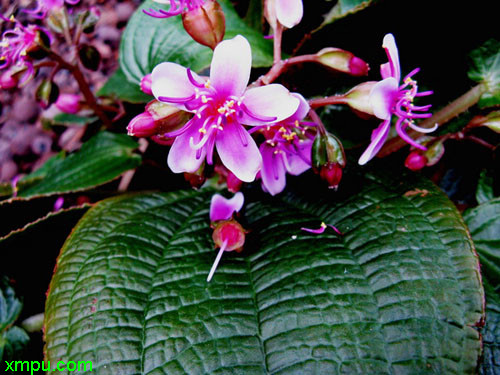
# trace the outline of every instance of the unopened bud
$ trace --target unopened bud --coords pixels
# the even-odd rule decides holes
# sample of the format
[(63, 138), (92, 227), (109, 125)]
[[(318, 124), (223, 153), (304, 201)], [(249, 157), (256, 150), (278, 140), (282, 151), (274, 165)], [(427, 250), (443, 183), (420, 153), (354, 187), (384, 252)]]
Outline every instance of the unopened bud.
[(417, 171), (420, 170), (425, 167), (427, 162), (427, 158), (418, 151), (412, 151), (408, 156), (405, 161), (405, 166), (409, 169), (413, 171)]
[(99, 19), (101, 14), (100, 10), (96, 7), (92, 5), (89, 9), (82, 12), (78, 15), (79, 19), (79, 22), (81, 25), (83, 32), (88, 34), (94, 31), (94, 28), (97, 23)]
[(344, 103), (348, 105), (355, 111), (355, 113), (362, 117), (368, 117), (365, 115), (374, 116), (372, 105), (371, 107), (369, 100), (370, 94), (373, 88), (377, 82), (373, 81), (368, 81), (360, 84), (354, 87), (348, 92), (344, 96)]
[(491, 113), (486, 116), (486, 121), (482, 122), (481, 125), (489, 128), (497, 133), (500, 133), (500, 111), (496, 111)]
[(316, 55), (317, 62), (332, 69), (346, 73), (355, 76), (363, 76), (368, 74), (369, 67), (367, 63), (350, 52), (337, 48), (333, 48), (325, 48), (318, 52)]
[(146, 74), (141, 80), (140, 85), (141, 91), (148, 95), (153, 95), (151, 87), (152, 85), (152, 75), (150, 74)]
[(55, 106), (61, 111), (66, 113), (73, 114), (77, 113), (80, 109), (80, 100), (79, 96), (75, 94), (61, 93), (57, 99), (55, 103)]
[(101, 56), (97, 48), (87, 44), (84, 44), (79, 47), (78, 52), (79, 57), (80, 61), (84, 67), (92, 71), (97, 71), (99, 67), (101, 59)]
[(169, 104), (154, 100), (146, 104), (146, 110), (152, 117), (155, 122), (156, 130), (154, 134), (162, 134), (172, 132), (179, 129), (187, 123), (192, 116), (191, 113), (181, 110)]
[(312, 148), (312, 166), (316, 173), (320, 171), (322, 167), (330, 163), (337, 163), (343, 168), (346, 164), (346, 160), (344, 150), (342, 144), (338, 138), (329, 133), (324, 135), (320, 134), (315, 138)]
[(155, 122), (153, 118), (149, 112), (143, 112), (133, 118), (130, 122), (127, 127), (127, 131), (128, 135), (132, 136), (141, 137), (148, 137), (156, 134), (156, 127)]
[(56, 101), (59, 95), (59, 89), (57, 85), (51, 81), (47, 80), (43, 80), (36, 90), (35, 97), (37, 101), (43, 109), (47, 109), (50, 105)]
[(163, 135), (155, 135), (150, 137), (151, 141), (152, 140), (156, 143), (163, 146), (171, 146), (173, 143), (175, 139), (175, 137), (167, 137)]
[(31, 58), (35, 60), (39, 60), (45, 58), (47, 55), (46, 49), (50, 48), (51, 40), (49, 36), (45, 32), (38, 27), (36, 31), (36, 36), (31, 46), (27, 47), (25, 51), (27, 55)]
[(0, 88), (6, 90), (11, 89), (16, 87), (18, 83), (17, 79), (13, 77), (12, 72), (8, 71), (4, 71), (0, 76)]
[(246, 232), (244, 228), (236, 221), (231, 219), (231, 220), (216, 222), (215, 227), (212, 237), (216, 247), (222, 247), (225, 241), (226, 243), (225, 251), (231, 251), (235, 250), (239, 252), (242, 248), (245, 242), (245, 236)]
[(225, 16), (223, 11), (217, 1), (213, 0), (208, 0), (202, 5), (186, 12), (182, 14), (182, 19), (184, 28), (186, 31), (196, 42), (214, 49), (219, 42), (223, 39), (225, 32)]
[(327, 182), (330, 189), (337, 189), (342, 177), (343, 169), (338, 163), (330, 162), (321, 167), (320, 171), (320, 175), (321, 179)]

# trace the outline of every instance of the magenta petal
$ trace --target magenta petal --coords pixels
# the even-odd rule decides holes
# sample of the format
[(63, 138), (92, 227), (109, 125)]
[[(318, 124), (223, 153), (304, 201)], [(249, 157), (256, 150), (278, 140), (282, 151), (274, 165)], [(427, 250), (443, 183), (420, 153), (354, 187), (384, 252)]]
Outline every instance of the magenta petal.
[(369, 146), (361, 156), (358, 162), (360, 165), (364, 165), (376, 155), (383, 145), (388, 135), (390, 128), (390, 120), (386, 120), (379, 125), (372, 133), (371, 142)]
[(252, 182), (262, 165), (262, 158), (255, 142), (248, 132), (238, 123), (229, 123), (224, 126), (224, 130), (217, 132), (215, 143), (217, 151), (224, 166), (228, 169), (239, 179), (245, 182)]
[(251, 49), (247, 39), (240, 35), (231, 39), (223, 41), (216, 46), (214, 52), (210, 70), (210, 79), (211, 83), (216, 89), (218, 93), (224, 96), (234, 95), (238, 97), (242, 95), (246, 88), (249, 80), (252, 60)]
[(280, 152), (276, 152), (277, 148), (271, 146), (264, 142), (260, 147), (260, 151), (262, 155), (263, 163), (261, 174), (262, 182), (266, 191), (272, 195), (275, 195), (283, 191), (286, 185), (286, 174), (282, 155)]
[(369, 96), (369, 103), (372, 108), (374, 115), (379, 118), (383, 120), (389, 119), (391, 117), (394, 105), (395, 100), (398, 93), (398, 82), (394, 78), (390, 77), (377, 83), (372, 89)]
[(296, 175), (300, 175), (311, 167), (311, 153), (313, 141), (309, 140), (301, 140), (297, 146), (298, 150), (298, 154), (288, 153), (287, 152), (284, 158), (285, 164), (286, 169), (289, 174)]
[(241, 123), (255, 126), (268, 124), (271, 122), (279, 122), (293, 115), (298, 110), (300, 100), (292, 94), (283, 86), (279, 84), (271, 84), (265, 86), (253, 88), (246, 91), (244, 95), (243, 103), (250, 112), (264, 118), (268, 118), (273, 120), (264, 120), (250, 116), (246, 113), (243, 113), (240, 118)]
[(275, 0), (276, 17), (281, 24), (287, 28), (291, 28), (298, 24), (301, 20), (303, 15), (303, 7), (302, 0)]
[(328, 226), (324, 223), (321, 223), (321, 224), (320, 228), (316, 229), (313, 229), (302, 227), (301, 230), (311, 233), (318, 234), (322, 234), (325, 230), (327, 227)]
[(244, 202), (244, 198), (243, 193), (237, 192), (231, 199), (227, 199), (220, 195), (216, 194), (212, 197), (210, 207), (210, 218), (211, 222), (222, 220), (229, 220), (232, 216), (234, 212), (239, 212), (243, 206)]
[(382, 47), (385, 49), (389, 62), (385, 64), (381, 65), (381, 73), (383, 79), (390, 77), (394, 77), (399, 84), (401, 77), (399, 57), (398, 49), (397, 48), (393, 34), (386, 34), (384, 38)]
[[(192, 97), (195, 93), (195, 88), (188, 78), (187, 69), (178, 64), (167, 62), (158, 65), (154, 68), (151, 77), (152, 82), (151, 87), (152, 92), (156, 99), (160, 97), (177, 98), (185, 98)], [(172, 102), (172, 105), (185, 110), (184, 103)], [(201, 80), (194, 72), (192, 74), (194, 78), (199, 81)]]
[(198, 131), (200, 127), (195, 123), (181, 135), (177, 136), (169, 152), (167, 161), (170, 168), (174, 173), (180, 173), (184, 172), (193, 173), (198, 170), (205, 158), (206, 154), (206, 147), (202, 148), (197, 156), (197, 151), (190, 146), (190, 140), (192, 136), (197, 144), (200, 133)]

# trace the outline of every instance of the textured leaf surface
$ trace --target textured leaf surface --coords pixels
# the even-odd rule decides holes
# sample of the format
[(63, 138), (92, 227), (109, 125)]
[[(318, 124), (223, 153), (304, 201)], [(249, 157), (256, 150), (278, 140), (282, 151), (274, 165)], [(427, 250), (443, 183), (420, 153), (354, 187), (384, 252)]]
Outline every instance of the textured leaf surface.
[(86, 117), (73, 114), (63, 113), (59, 113), (50, 121), (53, 125), (74, 126), (81, 126), (92, 123), (98, 120), (98, 117)]
[[(248, 198), (245, 227), (251, 230), (243, 253), (226, 253), (211, 283), (205, 281), (215, 256), (208, 221), (209, 192), (190, 191), (117, 197), (100, 202), (86, 213), (63, 247), (51, 285), (46, 306), (46, 355), (49, 360), (91, 360), (99, 374), (355, 374), (474, 374), (480, 352), (480, 338), (473, 326), (483, 318), (482, 293), (477, 259), (461, 217), (449, 200), (430, 183), (408, 174), (405, 185), (380, 176), (369, 179), (355, 178), (345, 198), (313, 192), (307, 198), (291, 193), (274, 198)], [(346, 234), (340, 239), (332, 230), (318, 235), (302, 232), (299, 227), (319, 227), (321, 220), (336, 226)]]
[(477, 49), (471, 52), (472, 65), (468, 73), (469, 78), (477, 82), (484, 83), (486, 86), (486, 91), (482, 96), (479, 105), (482, 107), (490, 107), (500, 105), (500, 42), (496, 40), (492, 39)]
[(486, 306), (486, 320), (485, 325), (482, 331), (483, 341), (483, 359), (479, 373), (482, 375), (500, 375), (500, 295), (485, 280)]
[(80, 150), (68, 156), (61, 154), (57, 155), (50, 159), (38, 170), (20, 180), (18, 184), (18, 196), (24, 198), (33, 196), (64, 193), (91, 188), (113, 180), (127, 170), (137, 167), (140, 163), (141, 159), (139, 155), (133, 153), (133, 149), (137, 148), (137, 144), (132, 138), (122, 134), (115, 134), (107, 132), (101, 132), (84, 144)]
[(476, 199), (480, 204), (485, 203), (493, 199), (494, 199), (494, 194), (493, 187), (494, 181), (493, 176), (489, 175), (487, 170), (483, 170), (480, 175), (476, 192)]
[[(159, 9), (164, 6), (151, 0), (146, 0), (131, 17), (123, 34), (120, 49), (120, 67), (130, 82), (139, 83), (143, 76), (150, 73), (157, 64), (168, 61), (177, 63), (190, 68), (196, 72), (209, 67), (212, 57), (212, 50), (197, 43), (186, 33), (182, 25), (181, 17), (172, 17), (165, 19), (157, 19), (144, 14), (141, 10), (148, 9)], [(220, 3), (224, 11), (226, 19), (226, 31), (225, 38), (228, 39), (240, 34), (247, 38), (252, 48), (253, 66), (258, 67), (270, 66), (272, 62), (272, 44), (269, 40), (265, 40), (261, 34), (246, 24), (238, 15), (228, 0), (221, 0)], [(169, 5), (164, 8), (168, 9)]]
[(482, 270), (492, 286), (500, 294), (500, 198), (497, 198), (482, 204), (471, 210), (467, 211), (464, 217), (468, 226), (475, 245), (481, 259)]

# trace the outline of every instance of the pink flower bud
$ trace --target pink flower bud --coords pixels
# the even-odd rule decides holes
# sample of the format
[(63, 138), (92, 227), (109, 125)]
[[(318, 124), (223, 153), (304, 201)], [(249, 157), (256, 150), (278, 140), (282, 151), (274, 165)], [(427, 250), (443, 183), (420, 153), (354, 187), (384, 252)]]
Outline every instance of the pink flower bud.
[(55, 105), (59, 110), (66, 113), (73, 114), (77, 113), (80, 109), (80, 99), (78, 95), (74, 94), (63, 93), (59, 95), (57, 101), (56, 99)]
[(5, 71), (7, 72), (2, 73), (0, 77), (0, 88), (6, 90), (11, 89), (16, 87), (18, 83), (17, 79), (13, 77), (12, 73), (9, 71)]
[(186, 31), (196, 42), (214, 49), (219, 42), (223, 39), (225, 32), (225, 16), (222, 9), (216, 0), (209, 0), (204, 4), (182, 14), (183, 25)]
[(151, 74), (147, 74), (142, 78), (140, 83), (140, 87), (143, 92), (148, 95), (153, 95), (151, 88), (152, 82)]
[(148, 137), (156, 134), (156, 127), (155, 122), (153, 118), (149, 112), (143, 112), (133, 118), (130, 122), (127, 127), (128, 135), (132, 136), (141, 137)]
[(245, 231), (241, 225), (237, 222), (233, 220), (229, 220), (225, 221), (222, 221), (217, 224), (214, 230), (212, 237), (216, 247), (222, 247), (225, 241), (226, 242), (225, 251), (231, 251), (235, 250), (239, 252), (242, 248), (244, 244), (245, 240)]
[(202, 170), (202, 174), (194, 173), (189, 173), (185, 172), (184, 175), (184, 179), (190, 184), (192, 188), (197, 189), (198, 189), (202, 186), (206, 179), (206, 178)]
[(417, 151), (412, 151), (408, 156), (405, 161), (405, 166), (409, 169), (413, 171), (417, 171), (420, 170), (426, 166), (427, 162), (427, 158), (419, 152)]
[(342, 177), (342, 172), (343, 174), (342, 168), (339, 163), (328, 163), (322, 166), (320, 170), (320, 176), (323, 180), (327, 182), (330, 189), (337, 189)]
[(333, 48), (325, 48), (319, 51), (316, 55), (317, 62), (332, 69), (346, 73), (355, 76), (362, 76), (368, 74), (369, 67), (367, 63), (350, 52), (337, 48)]

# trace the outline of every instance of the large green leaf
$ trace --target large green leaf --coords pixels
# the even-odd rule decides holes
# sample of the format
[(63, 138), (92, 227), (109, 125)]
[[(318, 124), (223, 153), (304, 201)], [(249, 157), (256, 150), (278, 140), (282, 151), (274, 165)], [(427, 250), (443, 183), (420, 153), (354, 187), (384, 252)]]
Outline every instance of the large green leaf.
[(484, 94), (481, 97), (479, 104), (482, 107), (490, 107), (500, 105), (500, 42), (496, 40), (492, 39), (477, 49), (471, 52), (471, 56), (472, 62), (471, 67), (468, 73), (470, 79), (484, 84), (486, 89)]
[(111, 76), (105, 84), (96, 94), (100, 96), (109, 96), (118, 98), (118, 99), (132, 103), (143, 103), (148, 102), (154, 98), (142, 92), (138, 83), (129, 81), (121, 69), (119, 67)]
[(497, 198), (484, 203), (466, 212), (464, 217), (468, 226), (475, 245), (481, 259), (482, 270), (495, 290), (500, 294), (500, 198)]
[(500, 375), (500, 361), (497, 360), (500, 358), (500, 295), (491, 287), (486, 280), (484, 284), (486, 295), (486, 318), (485, 325), (482, 331), (483, 341), (483, 359), (479, 373), (482, 375)]
[[(311, 191), (307, 196), (291, 193), (273, 198), (247, 196), (246, 227), (250, 231), (244, 253), (226, 253), (211, 283), (207, 284), (206, 278), (216, 254), (212, 246), (208, 215), (210, 191), (120, 196), (102, 201), (87, 212), (66, 242), (59, 257), (46, 304), (46, 360), (93, 361), (93, 370), (101, 374), (381, 374), (474, 374), (480, 352), (480, 336), (473, 326), (483, 319), (483, 296), (477, 259), (461, 217), (449, 200), (426, 180), (408, 175), (404, 185), (386, 177), (355, 178), (346, 197)], [(331, 229), (320, 235), (303, 232), (300, 227), (319, 227), (321, 220), (336, 225), (345, 235), (339, 238)]]
[[(212, 58), (212, 52), (210, 48), (202, 46), (193, 40), (185, 31), (182, 25), (181, 17), (172, 17), (165, 19), (159, 19), (151, 17), (142, 12), (146, 9), (158, 9), (164, 6), (151, 0), (146, 0), (131, 17), (123, 34), (120, 49), (120, 67), (130, 82), (139, 83), (143, 76), (150, 73), (157, 64), (168, 61), (177, 63), (190, 68), (195, 71), (199, 71), (209, 66)], [(253, 66), (258, 67), (270, 66), (272, 62), (272, 43), (264, 39), (262, 34), (248, 26), (238, 15), (232, 6), (229, 0), (221, 0), (220, 3), (224, 11), (226, 19), (226, 31), (225, 38), (231, 38), (239, 34), (245, 36), (252, 46)]]
[(122, 134), (115, 134), (107, 132), (101, 132), (85, 143), (80, 150), (68, 156), (58, 154), (47, 161), (41, 168), (20, 180), (17, 185), (18, 191), (18, 196), (23, 198), (42, 195), (59, 194), (91, 188), (113, 180), (127, 170), (137, 167), (140, 163), (141, 157), (133, 152), (137, 147), (137, 143), (132, 138)]

